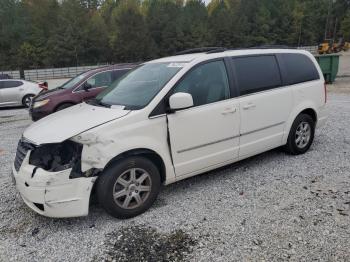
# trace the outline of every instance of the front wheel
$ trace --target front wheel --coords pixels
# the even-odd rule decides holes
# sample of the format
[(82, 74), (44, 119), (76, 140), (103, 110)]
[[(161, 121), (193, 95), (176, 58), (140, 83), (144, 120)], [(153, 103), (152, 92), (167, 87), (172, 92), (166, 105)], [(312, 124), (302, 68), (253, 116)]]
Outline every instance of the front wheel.
[(303, 154), (308, 151), (311, 146), (313, 142), (315, 129), (315, 123), (313, 119), (309, 115), (305, 114), (300, 114), (294, 121), (289, 134), (287, 143), (285, 146), (286, 151), (294, 155)]
[(159, 192), (161, 183), (160, 178), (160, 174), (155, 164), (146, 158), (136, 156), (120, 160), (108, 167), (99, 178), (97, 182), (97, 193), (98, 201), (106, 211), (114, 217), (124, 219), (134, 217), (144, 212), (150, 208), (156, 199)]

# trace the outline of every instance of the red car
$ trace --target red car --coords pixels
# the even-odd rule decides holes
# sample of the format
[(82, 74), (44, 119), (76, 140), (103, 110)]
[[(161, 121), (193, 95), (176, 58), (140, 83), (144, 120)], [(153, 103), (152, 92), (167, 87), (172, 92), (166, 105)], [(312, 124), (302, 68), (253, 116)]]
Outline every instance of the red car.
[(130, 70), (136, 66), (136, 64), (118, 64), (120, 65), (115, 65), (96, 69), (85, 72), (73, 78), (61, 86), (52, 90), (49, 90), (41, 93), (33, 99), (29, 110), (32, 120), (36, 121), (52, 113), (96, 97), (103, 89), (107, 87), (113, 82), (117, 80)]

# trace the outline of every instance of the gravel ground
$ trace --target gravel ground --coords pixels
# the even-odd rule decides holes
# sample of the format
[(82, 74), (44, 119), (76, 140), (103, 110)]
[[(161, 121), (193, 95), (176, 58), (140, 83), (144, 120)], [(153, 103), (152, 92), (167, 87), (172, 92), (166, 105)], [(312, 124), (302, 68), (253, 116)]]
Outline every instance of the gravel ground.
[(23, 131), (30, 123), (26, 109), (4, 109), (0, 111), (0, 261), (143, 261), (189, 261), (287, 260), (302, 261), (318, 260), (325, 261), (350, 261), (350, 255), (350, 107), (350, 94), (330, 93), (329, 98), (329, 119), (326, 126), (317, 131), (314, 145), (307, 154), (299, 156), (289, 156), (279, 150), (274, 150), (218, 170), (167, 186), (162, 189), (159, 198), (152, 209), (141, 216), (128, 220), (118, 220), (108, 216), (97, 204), (91, 207), (89, 216), (71, 219), (56, 219), (46, 218), (36, 214), (26, 207), (12, 184), (8, 175), (15, 154), (16, 144)]

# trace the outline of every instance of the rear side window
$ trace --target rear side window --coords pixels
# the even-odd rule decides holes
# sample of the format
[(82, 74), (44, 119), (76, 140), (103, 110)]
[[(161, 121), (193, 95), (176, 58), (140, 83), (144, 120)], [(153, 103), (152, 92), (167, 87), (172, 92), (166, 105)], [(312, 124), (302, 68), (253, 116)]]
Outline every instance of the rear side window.
[(18, 87), (24, 84), (20, 81), (2, 81), (1, 89), (2, 88), (11, 88)]
[(314, 64), (308, 56), (301, 54), (280, 54), (284, 64), (285, 72), (283, 72), (283, 76), (285, 84), (290, 85), (296, 84), (309, 81), (321, 79), (320, 78), (319, 74)]
[(240, 91), (240, 95), (245, 95), (253, 93), (267, 90), (282, 86), (282, 83), (279, 68), (276, 59), (274, 55), (266, 55), (262, 56), (254, 56), (233, 58), (237, 80)]

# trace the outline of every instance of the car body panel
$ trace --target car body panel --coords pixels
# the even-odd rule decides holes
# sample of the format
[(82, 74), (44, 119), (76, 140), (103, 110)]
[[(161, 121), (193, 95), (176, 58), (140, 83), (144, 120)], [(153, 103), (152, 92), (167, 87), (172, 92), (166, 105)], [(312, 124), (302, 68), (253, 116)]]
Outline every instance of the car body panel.
[(176, 176), (183, 176), (200, 169), (209, 167), (222, 162), (232, 161), (238, 157), (239, 147), (239, 129), (240, 125), (239, 106), (239, 99), (230, 99), (214, 103), (179, 111), (168, 116), (169, 129), (172, 154)]
[[(78, 105), (47, 117), (27, 129), (24, 133), (24, 138), (37, 144), (56, 143), (69, 139), (83, 145), (81, 157), (81, 167), (83, 173), (93, 169), (104, 170), (113, 161), (135, 150), (148, 150), (154, 152), (161, 158), (165, 168), (165, 177), (164, 184), (169, 184), (243, 159), (285, 144), (292, 124), (297, 115), (305, 109), (313, 109), (317, 116), (318, 124), (324, 123), (326, 117), (323, 75), (316, 62), (308, 52), (296, 50), (262, 50), (239, 50), (217, 53), (184, 55), (156, 60), (149, 63), (164, 62), (175, 63), (182, 63), (182, 68), (159, 92), (148, 105), (139, 110), (126, 111), (119, 108), (103, 108), (85, 104)], [(285, 52), (303, 54), (309, 57), (314, 62), (320, 76), (320, 80), (268, 90), (264, 92), (258, 92), (251, 95), (234, 97), (214, 103), (173, 112), (161, 112), (156, 115), (152, 115), (153, 110), (158, 106), (182, 77), (195, 66), (203, 62), (224, 57), (281, 53)], [(67, 183), (83, 188), (94, 181), (76, 182), (72, 179), (67, 179)], [(26, 161), (14, 177), (26, 177), (28, 163)], [(79, 212), (85, 214), (85, 208), (90, 196), (90, 187), (88, 187), (82, 206)], [(76, 212), (67, 207), (68, 212), (62, 211), (67, 216), (77, 216)], [(61, 192), (62, 196), (55, 200), (67, 201), (66, 193)], [(50, 176), (41, 176), (43, 184), (48, 182)], [(254, 104), (253, 110), (246, 110), (245, 106), (250, 103)], [(227, 116), (220, 114), (229, 110), (233, 115)], [(30, 203), (27, 198), (27, 204), (39, 213)], [(19, 188), (21, 195), (27, 189)], [(47, 200), (53, 200), (55, 196), (49, 196)], [(231, 84), (235, 85), (234, 80)]]
[[(24, 202), (32, 209), (39, 214), (49, 217), (75, 217), (84, 216), (88, 214), (90, 200), (90, 196), (96, 177), (84, 178), (79, 178), (72, 180), (69, 179), (70, 169), (65, 170), (58, 172), (48, 172), (42, 169), (37, 169), (34, 176), (32, 175), (34, 170), (36, 167), (29, 164), (28, 159), (29, 159), (30, 151), (29, 151), (24, 160), (22, 166), (18, 173), (13, 166), (12, 169), (12, 173), (18, 190)], [(38, 208), (41, 204), (42, 208)]]
[(49, 143), (58, 143), (92, 128), (107, 122), (127, 115), (130, 111), (119, 109), (113, 109), (93, 106), (85, 103), (81, 103), (65, 110), (60, 111), (55, 114), (50, 115), (44, 120), (40, 120), (34, 123), (25, 130), (23, 136), (34, 144), (39, 145)]
[[(0, 80), (0, 107), (3, 106), (17, 106), (22, 105), (23, 98), (27, 95), (37, 95), (43, 90), (37, 83), (23, 80), (11, 79), (3, 79), (5, 80)], [(3, 88), (3, 84), (6, 82), (20, 82), (23, 84), (17, 87)]]

